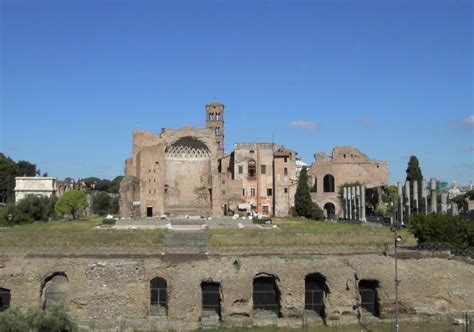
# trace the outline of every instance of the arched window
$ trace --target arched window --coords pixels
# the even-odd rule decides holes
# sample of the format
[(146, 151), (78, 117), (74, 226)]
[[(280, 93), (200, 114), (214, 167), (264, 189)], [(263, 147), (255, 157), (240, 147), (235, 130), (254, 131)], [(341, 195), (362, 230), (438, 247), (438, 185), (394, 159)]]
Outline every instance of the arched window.
[(329, 293), (329, 289), (326, 283), (326, 278), (322, 274), (318, 273), (311, 273), (306, 276), (305, 281), (305, 309), (310, 310), (316, 311), (324, 320), (326, 316), (325, 311), (325, 305), (324, 300), (325, 296)]
[(363, 279), (359, 281), (359, 290), (361, 301), (360, 306), (377, 317), (380, 317), (380, 310), (377, 290), (379, 286), (378, 280), (365, 280)]
[(43, 310), (55, 304), (65, 304), (68, 291), (68, 280), (67, 275), (63, 272), (55, 272), (44, 279), (42, 287), (43, 303)]
[(10, 290), (4, 288), (0, 288), (0, 312), (6, 311), (9, 308), (11, 299), (11, 295)]
[(221, 307), (220, 288), (220, 284), (217, 282), (202, 282), (201, 284), (202, 298), (202, 302), (203, 316), (209, 316), (207, 315), (217, 314), (221, 319)]
[(160, 277), (156, 277), (150, 281), (150, 315), (166, 315), (167, 311), (167, 284), (166, 280)]
[(274, 311), (280, 318), (280, 293), (276, 284), (275, 278), (271, 276), (262, 276), (254, 278), (253, 283), (253, 306), (254, 310), (261, 310)]
[(252, 160), (248, 162), (248, 177), (251, 178), (257, 177), (256, 176), (256, 162), (253, 160)]
[(335, 182), (334, 177), (330, 174), (328, 174), (324, 176), (323, 181), (323, 191), (326, 192), (334, 192), (335, 190)]
[(313, 180), (311, 184), (310, 182), (310, 192), (312, 192), (316, 193), (317, 191), (317, 178), (315, 175)]

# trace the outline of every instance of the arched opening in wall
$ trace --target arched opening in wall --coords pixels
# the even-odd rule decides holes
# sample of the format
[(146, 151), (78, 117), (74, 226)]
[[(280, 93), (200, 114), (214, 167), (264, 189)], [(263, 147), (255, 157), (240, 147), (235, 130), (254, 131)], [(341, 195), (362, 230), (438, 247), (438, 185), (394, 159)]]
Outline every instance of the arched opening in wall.
[(154, 277), (150, 282), (150, 315), (167, 315), (167, 283), (165, 279), (160, 277)]
[(56, 272), (47, 276), (43, 281), (41, 291), (43, 303), (42, 308), (46, 309), (51, 306), (57, 304), (65, 304), (67, 296), (68, 290), (68, 280), (67, 275), (63, 272)]
[(254, 160), (250, 160), (248, 163), (248, 176), (249, 178), (253, 178), (256, 177), (256, 162)]
[(312, 310), (316, 312), (320, 315), (324, 321), (326, 317), (324, 299), (329, 293), (329, 289), (326, 282), (326, 278), (322, 274), (318, 273), (310, 273), (305, 278), (305, 310)]
[(377, 317), (380, 317), (380, 308), (378, 296), (379, 280), (363, 279), (358, 282), (361, 302), (360, 301), (360, 306)]
[(262, 310), (274, 312), (278, 317), (281, 317), (280, 308), (280, 293), (276, 283), (276, 280), (274, 276), (269, 276), (265, 275), (254, 278), (253, 283), (253, 310)]
[(333, 203), (329, 202), (324, 205), (324, 211), (325, 209), (327, 219), (335, 219), (335, 205)]
[(324, 176), (323, 181), (323, 192), (334, 192), (335, 190), (335, 183), (334, 176), (330, 175), (332, 174), (328, 174)]
[(4, 288), (0, 288), (0, 312), (6, 311), (9, 308), (11, 299), (11, 295), (10, 290)]
[(203, 312), (202, 317), (209, 317), (217, 315), (220, 321), (221, 317), (221, 304), (220, 287), (220, 283), (216, 282), (206, 281), (201, 283), (202, 301), (202, 310)]

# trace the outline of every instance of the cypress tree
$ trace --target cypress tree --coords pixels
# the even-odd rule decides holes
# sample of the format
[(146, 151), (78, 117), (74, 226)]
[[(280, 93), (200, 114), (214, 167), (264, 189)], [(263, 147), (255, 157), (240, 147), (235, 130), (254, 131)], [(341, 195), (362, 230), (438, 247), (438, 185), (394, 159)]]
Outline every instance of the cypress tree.
[(422, 199), (421, 201), (422, 193), (422, 185), (423, 177), (421, 169), (419, 165), (419, 162), (416, 156), (411, 156), (409, 160), (407, 169), (406, 170), (407, 175), (406, 177), (406, 181), (410, 181), (410, 197), (412, 203), (413, 201), (414, 194), (413, 187), (413, 181), (417, 179), (418, 185), (418, 199), (419, 209), (421, 209), (421, 204), (423, 204)]
[(300, 174), (297, 189), (295, 195), (295, 214), (299, 216), (305, 217), (311, 219), (322, 219), (324, 215), (323, 212), (316, 203), (313, 202), (311, 198), (310, 189), (308, 183), (308, 179), (307, 168), (304, 166)]

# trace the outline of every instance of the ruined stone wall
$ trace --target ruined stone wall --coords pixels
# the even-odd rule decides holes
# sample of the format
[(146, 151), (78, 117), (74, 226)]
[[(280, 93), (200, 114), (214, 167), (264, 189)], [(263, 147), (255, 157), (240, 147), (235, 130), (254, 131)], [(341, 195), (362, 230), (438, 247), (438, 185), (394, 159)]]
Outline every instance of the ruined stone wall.
[[(387, 162), (370, 159), (364, 154), (355, 148), (351, 147), (335, 147), (330, 157), (323, 153), (315, 153), (315, 161), (311, 166), (309, 170), (313, 191), (311, 195), (313, 199), (322, 209), (326, 203), (331, 203), (335, 205), (337, 217), (342, 215), (342, 208), (338, 196), (338, 187), (346, 183), (359, 182), (369, 188), (388, 184), (388, 166)], [(324, 177), (329, 174), (333, 176), (335, 184), (334, 192), (324, 192)], [(316, 189), (313, 185), (317, 183)]]
[[(362, 279), (377, 280), (381, 318), (393, 319), (394, 302), (393, 259), (382, 255), (312, 256), (301, 255), (280, 257), (276, 256), (220, 256), (180, 257), (153, 255), (134, 256), (78, 255), (74, 257), (62, 256), (23, 255), (16, 253), (2, 256), (0, 268), (0, 287), (11, 290), (11, 306), (32, 309), (41, 308), (45, 283), (55, 272), (66, 276), (68, 282), (65, 306), (78, 320), (94, 321), (119, 325), (121, 321), (127, 321), (143, 328), (159, 326), (197, 328), (202, 315), (200, 285), (202, 281), (215, 281), (221, 284), (222, 325), (261, 324), (259, 316), (253, 309), (252, 280), (261, 273), (275, 277), (280, 292), (281, 312), (280, 325), (299, 325), (304, 314), (305, 276), (316, 271), (326, 277), (329, 292), (325, 298), (326, 314), (328, 319), (335, 319), (343, 323), (356, 323), (359, 316), (372, 316), (361, 308), (357, 284)], [(399, 260), (399, 275), (401, 282), (399, 290), (401, 315), (411, 312), (436, 314), (474, 310), (474, 289), (472, 285), (473, 265), (451, 260), (435, 258)], [(165, 278), (168, 285), (168, 315), (156, 316), (150, 315), (150, 280), (157, 276)]]

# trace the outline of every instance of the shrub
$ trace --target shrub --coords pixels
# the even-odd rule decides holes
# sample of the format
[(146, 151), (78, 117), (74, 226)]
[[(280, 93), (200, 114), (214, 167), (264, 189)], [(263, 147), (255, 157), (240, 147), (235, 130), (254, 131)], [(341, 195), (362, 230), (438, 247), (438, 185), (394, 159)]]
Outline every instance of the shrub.
[(54, 207), (57, 199), (54, 195), (50, 198), (41, 196), (28, 195), (16, 204), (18, 209), (32, 220), (35, 221), (48, 221), (50, 217), (54, 214)]
[(474, 223), (473, 223), (458, 216), (454, 216), (446, 214), (441, 214), (431, 214), (426, 216), (422, 214), (413, 215), (408, 226), (409, 229), (417, 239), (418, 243), (448, 243), (460, 249), (464, 249), (474, 246)]
[(26, 214), (21, 211), (15, 204), (11, 203), (12, 204), (8, 204), (0, 209), (0, 225), (5, 226), (10, 226), (28, 223), (31, 223), (33, 220)]
[(115, 225), (116, 221), (115, 219), (103, 219), (103, 222), (101, 222), (105, 225)]
[(252, 222), (253, 224), (264, 225), (271, 225), (272, 223), (272, 219), (268, 218), (262, 218), (258, 219), (254, 218), (253, 220), (252, 218)]
[(33, 331), (36, 332), (67, 332), (78, 331), (77, 325), (71, 317), (67, 313), (61, 305), (54, 305), (45, 310), (39, 310), (31, 312), (24, 312), (16, 308), (11, 308), (4, 313), (0, 314), (0, 331), (15, 332)]

